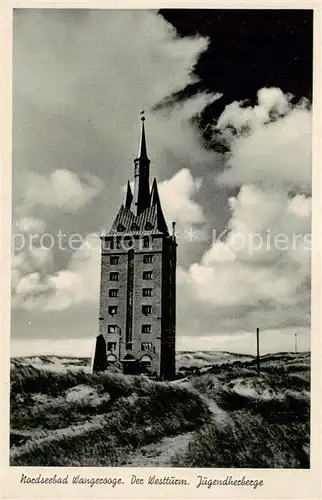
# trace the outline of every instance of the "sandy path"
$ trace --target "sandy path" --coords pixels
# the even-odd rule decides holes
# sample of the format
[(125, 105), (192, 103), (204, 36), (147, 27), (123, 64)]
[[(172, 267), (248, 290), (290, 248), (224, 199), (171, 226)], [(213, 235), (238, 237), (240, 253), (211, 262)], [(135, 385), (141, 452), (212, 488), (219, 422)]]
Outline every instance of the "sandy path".
[(183, 379), (178, 381), (173, 382), (177, 383), (182, 386), (186, 387), (191, 391), (197, 393), (200, 398), (205, 402), (213, 416), (214, 421), (219, 425), (227, 425), (232, 424), (232, 420), (228, 412), (219, 407), (217, 403), (212, 399), (203, 394), (195, 389), (188, 378)]
[(164, 438), (156, 443), (149, 444), (138, 449), (136, 453), (129, 457), (128, 462), (121, 466), (130, 467), (171, 467), (174, 456), (178, 453), (184, 453), (186, 450), (193, 436), (193, 432), (187, 432), (176, 436)]
[[(183, 454), (188, 448), (195, 432), (187, 432), (171, 437), (167, 437), (157, 442), (142, 447), (130, 456), (126, 464), (123, 465), (126, 467), (151, 467), (156, 466), (165, 467), (169, 467), (173, 466), (173, 460), (175, 456)], [(219, 407), (216, 402), (198, 392), (199, 397), (206, 403), (209, 409), (212, 414), (212, 418), (216, 425), (221, 426), (231, 425), (232, 421), (228, 413)], [(184, 381), (180, 381), (180, 385), (184, 385), (193, 391), (195, 391), (188, 379)]]

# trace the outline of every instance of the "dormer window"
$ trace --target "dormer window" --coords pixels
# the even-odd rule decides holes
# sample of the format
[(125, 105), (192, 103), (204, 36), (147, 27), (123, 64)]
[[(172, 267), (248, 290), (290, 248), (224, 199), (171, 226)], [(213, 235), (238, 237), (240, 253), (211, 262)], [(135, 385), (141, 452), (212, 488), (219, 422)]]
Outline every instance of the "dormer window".
[(122, 224), (118, 224), (117, 229), (118, 232), (124, 232), (125, 230), (125, 226)]
[(132, 231), (138, 231), (140, 229), (138, 225), (136, 223), (132, 223), (131, 228)]
[(148, 221), (145, 225), (145, 230), (153, 230), (154, 228), (154, 226), (149, 222)]

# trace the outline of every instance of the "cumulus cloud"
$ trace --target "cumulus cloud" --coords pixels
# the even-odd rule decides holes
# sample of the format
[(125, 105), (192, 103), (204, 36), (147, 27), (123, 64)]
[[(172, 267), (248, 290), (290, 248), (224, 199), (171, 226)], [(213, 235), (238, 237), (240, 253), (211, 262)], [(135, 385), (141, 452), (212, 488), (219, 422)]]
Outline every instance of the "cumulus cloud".
[(43, 273), (51, 269), (52, 263), (52, 251), (48, 248), (37, 246), (31, 246), (12, 256), (11, 266), (12, 268), (12, 290), (15, 292), (24, 276), (36, 273)]
[(297, 196), (291, 200), (282, 192), (278, 198), (274, 192), (265, 191), (261, 188), (253, 186), (244, 186), (232, 203), (232, 216), (228, 224), (229, 231), (224, 241), (215, 241), (209, 250), (205, 252), (200, 262), (191, 265), (187, 273), (193, 293), (200, 299), (216, 306), (247, 306), (266, 301), (273, 301), (280, 304), (291, 305), (297, 297), (297, 290), (303, 286), (309, 276), (310, 262), (310, 212), (298, 214), (293, 208), (298, 202)]
[[(135, 102), (148, 107), (157, 103), (169, 94), (181, 90), (183, 83), (195, 81), (191, 69), (195, 63), (197, 55), (207, 47), (207, 40), (201, 37), (179, 39), (174, 28), (155, 12), (146, 10), (115, 10), (110, 13), (106, 11), (89, 10), (67, 16), (61, 11), (50, 13), (40, 11), (16, 16), (16, 24), (19, 30), (17, 40), (16, 51), (23, 51), (26, 58), (25, 64), (17, 68), (17, 82), (20, 86), (19, 91), (47, 108), (57, 111), (73, 108), (84, 86), (91, 85), (96, 89), (105, 90), (104, 94), (112, 110), (122, 109), (124, 100), (128, 103)], [(146, 97), (142, 92), (142, 85), (145, 79), (147, 83), (154, 82)], [(106, 80), (94, 81), (92, 76), (102, 71)], [(49, 50), (57, 55), (55, 62), (46, 60)], [(39, 80), (30, 77), (30, 70), (35, 71)], [(81, 85), (75, 87), (75, 81), (81, 76)], [(41, 46), (34, 47), (34, 42), (45, 41)], [(60, 74), (54, 73), (58, 65), (61, 70)], [(137, 33), (144, 33), (144, 38), (140, 37)], [(91, 42), (95, 33), (95, 44)], [(131, 84), (131, 93), (127, 92)], [(117, 46), (118, 51), (112, 50)], [(44, 64), (39, 64), (40, 59)]]
[(95, 234), (89, 234), (81, 246), (73, 255), (66, 270), (62, 270), (49, 277), (49, 284), (54, 288), (54, 293), (50, 300), (46, 305), (45, 310), (57, 311), (67, 309), (74, 306), (79, 306), (86, 303), (96, 303), (99, 297), (100, 261), (100, 242), (99, 235)]
[[(179, 230), (185, 230), (195, 225), (199, 225), (205, 223), (205, 218), (201, 204), (195, 201), (195, 195), (199, 192), (202, 182), (201, 178), (194, 178), (188, 168), (183, 168), (170, 178), (158, 183), (158, 189), (161, 203), (164, 215), (169, 228), (172, 221), (175, 221)], [(122, 186), (122, 195), (124, 196), (127, 189), (127, 185)], [(134, 189), (134, 180), (130, 184), (133, 193)]]
[[(258, 94), (258, 106), (244, 108), (242, 103), (233, 103), (226, 108), (217, 123), (224, 135), (234, 127), (234, 132), (230, 137), (230, 155), (226, 171), (217, 179), (221, 183), (228, 183), (239, 187), (239, 193), (228, 200), (231, 213), (226, 229), (218, 235), (214, 232), (212, 245), (204, 253), (199, 261), (178, 270), (178, 288), (179, 318), (187, 333), (193, 334), (200, 327), (209, 332), (209, 327), (218, 335), (224, 331), (253, 330), (257, 327), (283, 329), (291, 325), (297, 328), (301, 325), (309, 327), (310, 318), (311, 199), (309, 192), (311, 160), (311, 114), (306, 104), (291, 105), (291, 96), (285, 95), (278, 89), (262, 89)], [(189, 318), (196, 317), (196, 309), (206, 320), (195, 320), (189, 324)]]
[(237, 131), (247, 130), (249, 129), (253, 130), (269, 122), (275, 117), (279, 117), (283, 116), (289, 112), (291, 108), (291, 102), (292, 96), (289, 94), (285, 94), (278, 88), (262, 88), (257, 93), (257, 98), (258, 104), (253, 107), (244, 105), (245, 102), (235, 101), (228, 105), (226, 107), (217, 122), (217, 129), (224, 129), (227, 127), (232, 127)]
[(202, 208), (193, 198), (200, 188), (201, 184), (201, 179), (194, 179), (189, 169), (185, 168), (176, 173), (171, 179), (161, 182), (159, 186), (159, 190), (162, 207), (167, 221), (175, 221), (181, 229), (189, 228), (196, 224), (200, 224), (204, 222), (204, 216)]
[(253, 183), (269, 183), (273, 185), (282, 185), (291, 190), (310, 192), (311, 184), (311, 161), (312, 119), (310, 107), (304, 99), (295, 105), (291, 104), (291, 96), (283, 94), (280, 89), (270, 88), (258, 91), (258, 104), (254, 107), (244, 107), (243, 103), (235, 102), (227, 106), (218, 121), (217, 128), (230, 143), (230, 157), (227, 163), (227, 168), (218, 181), (236, 186)]
[[(82, 179), (75, 173), (67, 169), (59, 169), (47, 175), (31, 172), (26, 172), (23, 177), (24, 183), (21, 205), (18, 209), (18, 213), (24, 212), (28, 212), (36, 207), (42, 208), (57, 209), (72, 213), (84, 208), (101, 190), (103, 186), (102, 180), (93, 175), (87, 174), (83, 174)], [(20, 226), (26, 219), (24, 216), (18, 223)]]
[[(44, 11), (17, 13), (15, 19), (15, 72), (14, 91), (16, 99), (16, 123), (15, 136), (18, 146), (14, 159), (18, 168), (57, 170), (63, 164), (65, 168), (87, 170), (118, 180), (122, 174), (131, 173), (131, 165), (137, 149), (140, 128), (139, 113), (142, 109), (149, 110), (147, 126), (148, 146), (155, 169), (163, 174), (169, 167), (169, 158), (174, 169), (184, 163), (188, 166), (199, 156), (201, 161), (211, 161), (212, 155), (203, 148), (198, 129), (190, 124), (191, 117), (201, 112), (207, 104), (220, 96), (203, 93), (171, 109), (153, 113), (152, 109), (162, 100), (196, 80), (192, 70), (199, 56), (208, 47), (208, 41), (200, 36), (179, 38), (174, 28), (155, 12), (146, 10), (124, 10), (104, 11), (90, 10), (74, 16), (58, 12)], [(22, 126), (31, 115), (34, 126), (29, 129)], [(43, 113), (35, 113), (34, 109), (41, 109)], [(38, 149), (35, 156), (34, 147), (35, 143)], [(137, 34), (144, 33), (144, 39)]]
[(37, 217), (20, 216), (14, 220), (14, 232), (17, 231), (25, 233), (39, 233), (37, 234), (43, 233), (46, 227), (45, 223), (41, 218)]
[[(52, 274), (47, 273), (35, 272), (37, 266), (34, 262), (30, 263), (26, 260), (30, 258), (30, 251), (27, 255), (23, 252), (14, 258), (13, 265), (15, 280), (13, 292), (13, 307), (27, 310), (60, 311), (73, 307), (97, 302), (99, 294), (100, 256), (100, 240), (98, 234), (90, 234), (72, 256), (66, 269), (61, 270)], [(32, 253), (38, 255), (38, 263), (44, 272), (45, 254), (49, 259), (51, 250), (45, 249), (33, 249)], [(18, 276), (21, 270), (25, 271), (24, 276)], [(43, 256), (40, 250), (44, 252)]]

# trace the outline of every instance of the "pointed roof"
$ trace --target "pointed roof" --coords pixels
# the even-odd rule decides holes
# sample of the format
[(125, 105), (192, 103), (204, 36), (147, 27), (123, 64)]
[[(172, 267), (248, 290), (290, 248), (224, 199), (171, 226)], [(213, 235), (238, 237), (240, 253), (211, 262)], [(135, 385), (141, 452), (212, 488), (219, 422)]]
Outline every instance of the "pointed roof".
[(145, 118), (144, 115), (141, 119), (142, 122), (141, 137), (139, 152), (138, 159), (148, 159), (147, 152), (146, 142), (145, 129), (144, 120), (145, 122)]
[(150, 205), (152, 206), (156, 204), (160, 204), (159, 196), (157, 186), (156, 179), (155, 177), (152, 184), (150, 200)]
[(157, 224), (159, 229), (163, 232), (168, 232), (167, 226), (162, 209), (160, 200), (156, 178), (154, 178), (151, 191), (150, 204), (150, 206), (155, 208), (157, 216)]
[(130, 183), (128, 180), (127, 186), (127, 190), (125, 203), (125, 207), (128, 209), (130, 209), (133, 198), (132, 190), (131, 189)]
[[(167, 227), (161, 208), (157, 203), (145, 209), (138, 217), (133, 212), (122, 205), (114, 221), (111, 229), (105, 236), (117, 235), (124, 236), (146, 235), (169, 234)], [(133, 230), (133, 223), (138, 228)], [(121, 226), (122, 230), (119, 230)]]

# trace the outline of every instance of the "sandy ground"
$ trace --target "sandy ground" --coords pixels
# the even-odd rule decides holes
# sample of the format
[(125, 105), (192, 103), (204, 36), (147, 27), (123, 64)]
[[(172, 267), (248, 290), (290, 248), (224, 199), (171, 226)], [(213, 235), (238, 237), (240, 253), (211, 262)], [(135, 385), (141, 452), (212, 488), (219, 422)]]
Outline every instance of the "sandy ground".
[(130, 455), (128, 462), (121, 466), (128, 467), (155, 467), (159, 466), (164, 467), (171, 467), (174, 456), (178, 453), (183, 453), (188, 447), (193, 436), (193, 432), (189, 432), (170, 437), (164, 438), (158, 442), (149, 444), (138, 449), (136, 453)]

